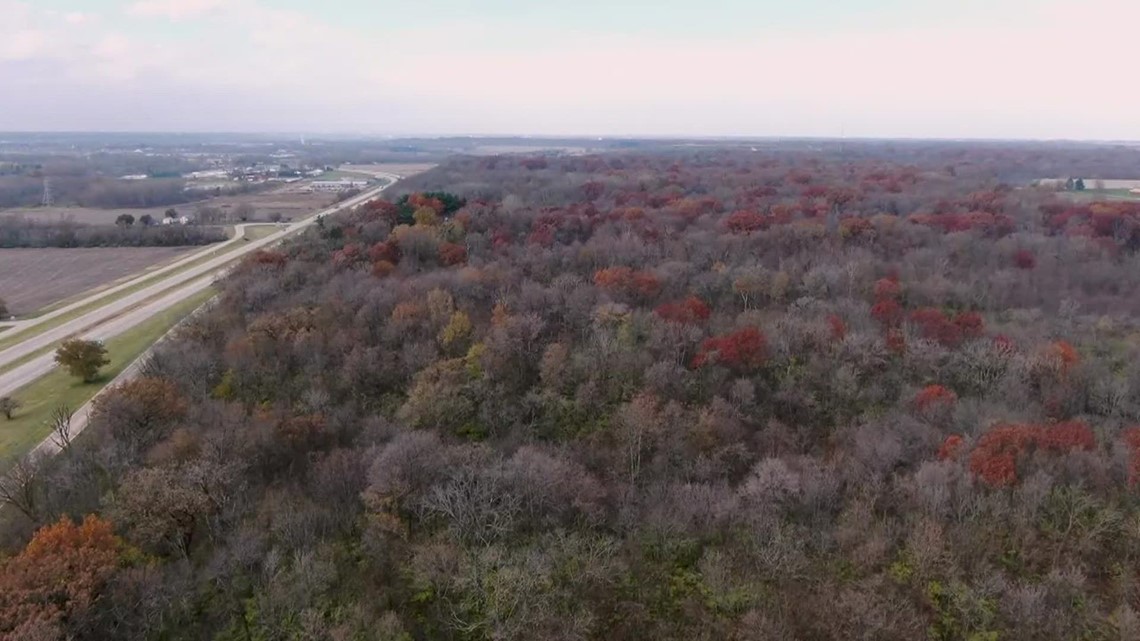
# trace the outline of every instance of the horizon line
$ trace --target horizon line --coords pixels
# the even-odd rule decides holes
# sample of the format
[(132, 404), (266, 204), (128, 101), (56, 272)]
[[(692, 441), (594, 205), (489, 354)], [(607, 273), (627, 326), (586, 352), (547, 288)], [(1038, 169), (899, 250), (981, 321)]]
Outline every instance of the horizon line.
[(711, 135), (689, 134), (602, 134), (580, 133), (573, 134), (471, 133), (435, 133), (425, 132), (400, 134), (368, 132), (273, 130), (166, 130), (69, 130), (1, 130), (0, 136), (59, 135), (117, 135), (234, 136), (278, 137), (316, 139), (323, 137), (400, 140), (413, 139), (483, 139), (556, 140), (563, 139), (601, 141), (611, 140), (646, 141), (729, 141), (737, 142), (758, 141), (824, 141), (991, 142), (1087, 143), (1100, 144), (1140, 144), (1140, 139), (1112, 138), (1038, 137), (932, 136), (846, 135), (834, 136), (789, 134), (785, 135), (765, 134), (729, 134)]

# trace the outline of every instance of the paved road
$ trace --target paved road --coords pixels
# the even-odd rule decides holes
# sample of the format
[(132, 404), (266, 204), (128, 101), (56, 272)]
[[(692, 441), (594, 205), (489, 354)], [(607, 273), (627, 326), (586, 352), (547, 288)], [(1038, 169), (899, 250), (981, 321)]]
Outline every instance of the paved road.
[[(211, 285), (217, 274), (224, 272), (224, 267), (163, 296), (131, 310), (84, 333), (84, 337), (106, 339), (124, 332), (160, 312)], [(244, 249), (236, 250), (226, 257), (232, 259), (282, 239), (288, 234), (313, 224), (323, 215), (358, 205), (377, 196), (382, 190), (402, 177), (395, 174), (388, 176), (392, 181), (389, 185), (368, 191), (334, 207), (324, 210), (305, 220), (294, 224), (282, 232), (252, 243)], [(91, 410), (97, 398), (108, 389), (137, 375), (141, 365), (149, 355), (149, 349), (74, 413), (69, 424), (68, 440), (75, 439), (87, 426)], [(54, 365), (54, 354), (49, 354), (34, 359), (0, 377), (0, 397), (8, 392), (11, 386), (21, 387), (50, 371)], [(29, 453), (30, 457), (51, 456), (62, 449), (62, 445), (54, 434), (45, 438)], [(156, 271), (142, 277), (148, 278), (160, 272)], [(107, 291), (101, 292), (99, 296), (106, 295)]]
[[(205, 256), (216, 254), (234, 244), (245, 242), (244, 237), (247, 227), (264, 225), (273, 223), (244, 223), (235, 226), (235, 233), (233, 237), (222, 243), (211, 245), (205, 249), (182, 258), (161, 268), (141, 273), (124, 282), (109, 288), (103, 289), (58, 309), (31, 319), (0, 322), (0, 327), (9, 327), (9, 336), (31, 329), (57, 317), (71, 312), (93, 302), (135, 286), (139, 283), (181, 268)], [(0, 352), (0, 367), (12, 360), (5, 357), (4, 352)]]
[[(212, 274), (149, 302), (106, 322), (91, 330), (78, 334), (84, 340), (107, 340), (129, 331), (139, 324), (212, 285), (215, 279)], [(8, 395), (43, 376), (55, 367), (53, 351), (32, 359), (0, 375), (0, 396)]]
[(243, 242), (244, 230), (251, 224), (241, 224), (236, 226), (234, 237), (222, 243), (208, 246), (201, 251), (195, 252), (174, 262), (157, 269), (145, 272), (115, 286), (100, 290), (81, 299), (37, 317), (24, 320), (19, 320), (0, 322), (0, 326), (7, 326), (13, 328), (7, 331), (16, 332), (26, 330), (73, 311), (105, 296), (114, 294), (129, 288), (144, 280), (179, 269), (207, 255), (213, 254), (233, 244)]
[[(160, 274), (183, 269), (152, 285), (127, 295), (49, 330), (45, 331), (0, 352), (0, 368), (70, 337), (92, 329), (97, 331), (100, 325), (117, 318), (137, 306), (157, 296), (209, 276), (209, 280), (237, 258), (278, 242), (288, 235), (312, 225), (322, 216), (354, 206), (376, 197), (386, 187), (379, 187), (367, 191), (351, 199), (322, 211), (302, 221), (286, 226), (283, 230), (261, 239), (249, 242), (242, 247), (190, 268), (185, 267), (194, 257), (145, 274), (124, 284), (76, 302), (63, 309), (74, 309), (113, 292), (120, 291)], [(179, 296), (172, 298), (167, 307), (193, 293), (182, 287)], [(0, 377), (0, 392), (8, 389), (8, 373)], [(9, 335), (22, 329), (8, 329), (3, 335)], [(12, 371), (23, 371), (23, 366)], [(156, 308), (155, 313), (166, 308)]]
[[(87, 426), (91, 412), (98, 394), (73, 413), (68, 426), (68, 441), (74, 440)], [(28, 456), (34, 459), (40, 457), (53, 455), (61, 450), (63, 445), (53, 433), (44, 439), (32, 449)], [(103, 389), (108, 389), (133, 378), (137, 375), (146, 358), (146, 353), (126, 368), (112, 381)]]
[[(83, 334), (85, 338), (107, 339), (127, 331), (143, 321), (211, 285), (218, 271), (192, 282), (188, 285), (128, 312)], [(365, 192), (332, 208), (324, 210), (305, 220), (294, 224), (284, 231), (251, 244), (251, 246), (227, 255), (230, 259), (271, 243), (280, 241), (286, 235), (315, 223), (320, 216), (358, 205), (377, 196), (385, 188), (401, 178), (395, 174), (388, 176), (393, 182), (388, 185)], [(33, 381), (50, 371), (54, 366), (54, 354), (48, 354), (32, 360), (0, 377), (0, 396)], [(100, 394), (96, 396), (74, 413), (69, 426), (69, 439), (73, 439), (86, 428), (91, 408)], [(45, 456), (54, 454), (62, 448), (54, 436), (48, 436), (31, 451), (31, 456)], [(100, 392), (134, 377), (149, 353), (143, 354)]]

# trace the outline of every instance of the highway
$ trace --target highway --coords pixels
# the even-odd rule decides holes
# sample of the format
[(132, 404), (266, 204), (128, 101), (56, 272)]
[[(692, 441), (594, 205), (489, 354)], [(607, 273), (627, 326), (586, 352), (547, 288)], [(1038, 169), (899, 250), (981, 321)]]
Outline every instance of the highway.
[(115, 286), (99, 290), (81, 299), (34, 318), (0, 322), (0, 326), (11, 327), (10, 332), (15, 333), (27, 330), (69, 313), (103, 297), (110, 296), (132, 287), (142, 281), (175, 271), (207, 255), (215, 253), (232, 245), (243, 242), (244, 231), (250, 224), (240, 224), (235, 227), (235, 236), (224, 242), (212, 245), (160, 268), (145, 272)]
[[(215, 280), (213, 276), (208, 276), (166, 295), (138, 307), (100, 325), (95, 329), (76, 335), (86, 340), (98, 340), (105, 341), (128, 331), (144, 321), (185, 299), (211, 286)], [(28, 361), (0, 375), (0, 396), (8, 395), (48, 373), (54, 366), (54, 350)]]
[[(84, 334), (83, 338), (90, 340), (106, 340), (125, 332), (142, 322), (184, 299), (211, 286), (215, 279), (211, 276), (200, 280), (105, 324), (96, 330)], [(17, 389), (38, 379), (54, 367), (54, 352), (36, 358), (6, 373), (5, 378), (11, 377), (12, 383)], [(91, 408), (95, 400), (93, 398), (73, 413), (69, 428), (69, 439), (73, 439), (86, 428)], [(133, 378), (146, 357), (145, 353), (119, 374), (105, 389)], [(48, 437), (39, 443), (32, 451), (32, 456), (49, 455), (58, 452), (61, 446), (53, 437)], [(0, 389), (0, 396), (8, 393)], [(1, 386), (8, 386), (5, 382)]]
[[(316, 223), (320, 217), (356, 206), (374, 198), (400, 177), (391, 175), (392, 183), (368, 190), (350, 199), (312, 215), (262, 239), (249, 242), (242, 247), (191, 267), (186, 266), (210, 252), (200, 252), (163, 268), (145, 273), (116, 287), (101, 291), (42, 317), (8, 330), (0, 335), (4, 338), (113, 293), (128, 289), (159, 274), (170, 273), (169, 277), (120, 298), (49, 330), (31, 336), (26, 340), (0, 352), (0, 369), (48, 348), (60, 341), (74, 336), (105, 340), (121, 334), (192, 295), (208, 287), (238, 259), (257, 250), (280, 242), (286, 237)], [(51, 371), (55, 366), (53, 353), (48, 351), (0, 374), (0, 396), (8, 395)], [(236, 233), (234, 238), (227, 242), (243, 242)]]

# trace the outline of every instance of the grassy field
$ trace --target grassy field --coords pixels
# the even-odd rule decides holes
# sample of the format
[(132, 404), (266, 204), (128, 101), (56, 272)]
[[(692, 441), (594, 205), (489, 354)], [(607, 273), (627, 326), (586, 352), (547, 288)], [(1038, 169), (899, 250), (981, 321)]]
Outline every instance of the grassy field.
[(213, 289), (207, 289), (141, 324), (131, 331), (107, 341), (106, 345), (111, 363), (104, 369), (101, 380), (93, 384), (82, 384), (58, 369), (37, 381), (15, 392), (12, 396), (23, 404), (11, 421), (0, 420), (0, 472), (6, 465), (2, 462), (21, 456), (50, 434), (50, 417), (55, 408), (63, 404), (76, 411), (182, 319), (213, 296)]
[(1140, 200), (1140, 195), (1131, 193), (1129, 189), (1107, 189), (1103, 190), (1087, 189), (1083, 191), (1069, 191), (1063, 192), (1067, 197), (1080, 202), (1086, 202), (1100, 200), (1110, 200), (1133, 201)]
[(256, 225), (246, 227), (244, 236), (245, 240), (250, 241), (260, 240), (281, 230), (276, 224), (268, 224), (266, 225)]

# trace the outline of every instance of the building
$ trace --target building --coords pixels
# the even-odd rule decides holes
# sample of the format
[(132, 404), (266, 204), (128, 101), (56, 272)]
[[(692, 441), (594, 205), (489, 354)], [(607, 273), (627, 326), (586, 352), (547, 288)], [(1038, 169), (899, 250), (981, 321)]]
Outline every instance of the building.
[(337, 180), (313, 181), (309, 186), (313, 191), (324, 192), (338, 192), (353, 189), (361, 189), (367, 186), (368, 181), (364, 180), (358, 180), (343, 179)]
[(184, 226), (190, 224), (190, 218), (184, 215), (177, 218), (165, 217), (162, 220), (162, 224), (165, 225), (179, 224)]

